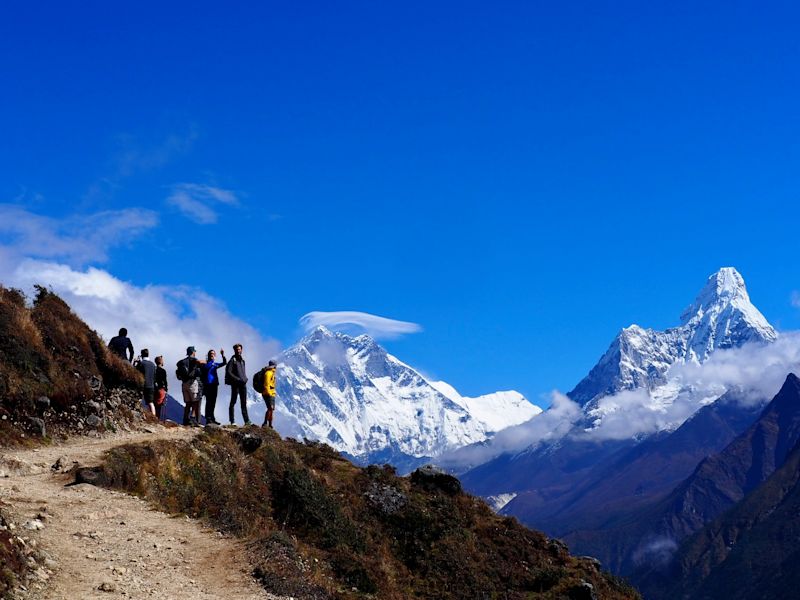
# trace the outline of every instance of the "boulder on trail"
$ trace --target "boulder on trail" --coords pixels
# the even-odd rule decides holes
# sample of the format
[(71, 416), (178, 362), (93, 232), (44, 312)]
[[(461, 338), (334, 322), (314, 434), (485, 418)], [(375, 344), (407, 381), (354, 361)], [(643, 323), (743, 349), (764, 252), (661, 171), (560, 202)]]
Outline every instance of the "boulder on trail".
[(75, 484), (80, 484), (84, 483), (96, 486), (102, 486), (106, 484), (107, 480), (105, 472), (102, 467), (84, 467), (76, 469), (75, 478)]

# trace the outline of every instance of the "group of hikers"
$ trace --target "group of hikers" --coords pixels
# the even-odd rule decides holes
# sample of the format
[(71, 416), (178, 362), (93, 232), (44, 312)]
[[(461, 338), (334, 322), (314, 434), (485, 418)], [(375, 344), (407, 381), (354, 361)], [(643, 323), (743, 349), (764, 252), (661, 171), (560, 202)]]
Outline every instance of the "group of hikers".
[[(202, 398), (206, 399), (204, 416), (207, 424), (221, 425), (214, 417), (220, 382), (219, 369), (225, 367), (223, 382), (231, 387), (231, 397), (229, 407), (229, 422), (233, 426), (236, 403), (239, 399), (244, 425), (251, 425), (247, 408), (247, 387), (248, 379), (242, 344), (238, 343), (233, 346), (233, 356), (227, 361), (224, 350), (220, 349), (221, 362), (217, 361), (216, 351), (210, 348), (204, 361), (196, 358), (196, 348), (190, 345), (186, 350), (186, 356), (176, 363), (176, 377), (181, 383), (184, 405), (183, 426), (200, 426), (200, 410)], [(143, 401), (154, 416), (160, 420), (164, 417), (168, 387), (168, 379), (163, 356), (155, 356), (155, 362), (151, 361), (149, 349), (142, 349), (139, 356), (134, 357), (134, 349), (126, 328), (121, 328), (118, 335), (111, 339), (108, 346), (111, 352), (134, 366), (144, 377)], [(262, 395), (267, 409), (263, 426), (272, 428), (276, 397), (276, 361), (271, 361), (253, 377), (253, 388)]]

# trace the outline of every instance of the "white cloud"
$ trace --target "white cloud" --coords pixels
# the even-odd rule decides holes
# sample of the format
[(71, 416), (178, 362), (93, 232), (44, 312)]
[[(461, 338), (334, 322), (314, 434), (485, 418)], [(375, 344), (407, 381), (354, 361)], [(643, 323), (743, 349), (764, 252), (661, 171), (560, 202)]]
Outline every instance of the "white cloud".
[(460, 469), (481, 464), (497, 456), (507, 453), (515, 454), (527, 448), (533, 449), (542, 442), (560, 439), (567, 435), (582, 416), (581, 407), (565, 395), (554, 390), (551, 394), (551, 403), (548, 409), (524, 423), (504, 429), (497, 433), (488, 444), (477, 444), (459, 449), (440, 458), (438, 462), (449, 468)]
[[(116, 335), (120, 327), (126, 327), (138, 353), (141, 348), (149, 348), (151, 356), (164, 355), (166, 368), (170, 378), (170, 392), (180, 399), (179, 384), (174, 377), (175, 363), (184, 356), (186, 347), (192, 345), (196, 347), (199, 357), (204, 357), (207, 350), (224, 348), (229, 357), (232, 353), (232, 344), (243, 343), (249, 374), (254, 372), (280, 351), (279, 342), (265, 338), (255, 329), (230, 313), (221, 301), (197, 289), (186, 287), (175, 288), (155, 285), (139, 287), (119, 279), (104, 270), (92, 267), (84, 270), (79, 270), (63, 264), (25, 258), (13, 271), (3, 273), (3, 281), (8, 285), (29, 291), (34, 284), (45, 285), (60, 295), (76, 313), (107, 340)], [(221, 397), (218, 406), (218, 419), (227, 411), (227, 403)]]
[(792, 306), (796, 308), (800, 308), (800, 291), (793, 291), (791, 295), (791, 302)]
[(35, 214), (15, 204), (0, 204), (0, 243), (15, 253), (29, 257), (64, 260), (72, 264), (99, 263), (108, 260), (108, 249), (128, 244), (137, 237), (158, 225), (158, 215), (154, 211), (138, 208), (110, 211), (104, 211), (89, 215), (76, 215), (61, 219)]
[(189, 183), (181, 183), (172, 187), (172, 192), (167, 199), (168, 203), (176, 208), (189, 219), (199, 224), (213, 224), (218, 221), (217, 204), (235, 206), (239, 204), (239, 200), (236, 194), (232, 191), (208, 185)]
[(469, 447), (455, 451), (441, 461), (445, 466), (458, 469), (480, 464), (502, 454), (514, 454), (535, 448), (542, 442), (567, 437), (589, 441), (621, 440), (647, 436), (659, 431), (676, 429), (703, 406), (712, 403), (729, 390), (736, 390), (736, 401), (749, 406), (763, 405), (775, 396), (789, 373), (800, 373), (800, 332), (783, 332), (775, 342), (768, 344), (747, 344), (738, 348), (716, 350), (703, 364), (691, 363), (673, 365), (667, 374), (667, 385), (649, 391), (645, 389), (627, 390), (598, 400), (595, 407), (585, 414), (580, 406), (559, 392), (553, 392), (553, 402), (549, 409), (525, 423), (501, 431), (488, 444)]
[(312, 330), (316, 327), (321, 325), (331, 328), (356, 328), (365, 332), (376, 339), (391, 339), (403, 335), (422, 331), (422, 327), (415, 323), (391, 319), (367, 313), (354, 311), (340, 311), (332, 312), (312, 311), (301, 317), (300, 322), (306, 331)]
[(702, 365), (693, 362), (673, 365), (667, 373), (668, 386), (651, 392), (644, 390), (625, 391), (615, 395), (602, 398), (593, 414), (602, 418), (595, 428), (588, 432), (590, 437), (597, 440), (622, 439), (652, 434), (660, 430), (676, 428), (703, 406), (713, 402), (727, 391), (736, 389), (738, 402), (756, 406), (770, 400), (779, 390), (789, 372), (797, 372), (800, 367), (800, 332), (784, 332), (775, 342), (765, 345), (753, 343), (737, 348), (716, 350)]

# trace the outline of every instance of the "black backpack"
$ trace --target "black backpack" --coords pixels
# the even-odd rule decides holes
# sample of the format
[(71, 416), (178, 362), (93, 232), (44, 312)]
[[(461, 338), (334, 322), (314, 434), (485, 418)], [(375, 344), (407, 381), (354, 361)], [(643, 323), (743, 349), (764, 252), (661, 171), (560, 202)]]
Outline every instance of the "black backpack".
[(177, 363), (176, 376), (181, 382), (186, 381), (192, 379), (195, 375), (189, 371), (189, 356), (188, 358), (183, 359)]
[(252, 383), (254, 389), (258, 392), (263, 394), (265, 385), (266, 373), (266, 367), (260, 370), (253, 376)]

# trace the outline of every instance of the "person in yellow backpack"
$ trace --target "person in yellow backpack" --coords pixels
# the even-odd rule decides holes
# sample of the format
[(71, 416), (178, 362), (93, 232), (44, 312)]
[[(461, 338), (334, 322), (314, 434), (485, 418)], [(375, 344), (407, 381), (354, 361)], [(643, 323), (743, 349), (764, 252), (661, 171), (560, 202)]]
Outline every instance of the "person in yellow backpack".
[(263, 426), (268, 426), (273, 429), (273, 414), (275, 406), (276, 396), (276, 370), (277, 364), (275, 360), (270, 360), (266, 369), (264, 383), (264, 388), (262, 394), (267, 409), (265, 419)]

